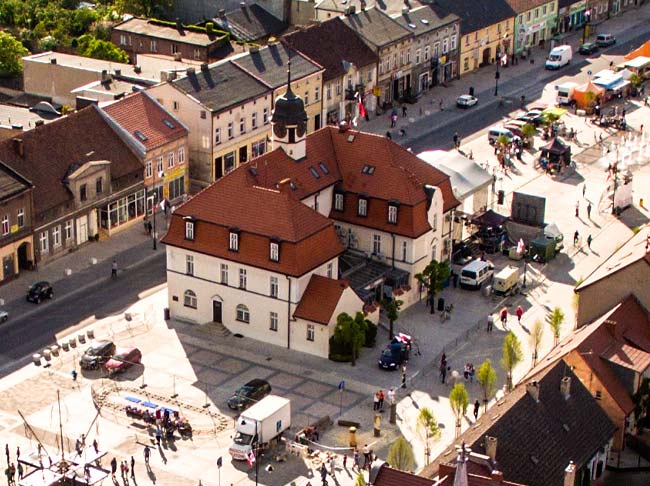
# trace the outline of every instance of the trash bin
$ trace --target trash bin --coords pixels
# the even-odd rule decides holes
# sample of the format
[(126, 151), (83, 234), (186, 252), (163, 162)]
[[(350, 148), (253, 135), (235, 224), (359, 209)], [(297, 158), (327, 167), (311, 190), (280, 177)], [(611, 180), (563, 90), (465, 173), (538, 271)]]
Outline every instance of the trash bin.
[(445, 309), (445, 300), (444, 298), (440, 298), (438, 299), (438, 303), (437, 310), (440, 311), (444, 311)]
[(484, 286), (482, 290), (484, 296), (487, 297), (492, 293), (492, 286), (490, 285), (486, 285), (488, 286)]
[(164, 308), (164, 320), (166, 321), (170, 320), (170, 312), (169, 308)]

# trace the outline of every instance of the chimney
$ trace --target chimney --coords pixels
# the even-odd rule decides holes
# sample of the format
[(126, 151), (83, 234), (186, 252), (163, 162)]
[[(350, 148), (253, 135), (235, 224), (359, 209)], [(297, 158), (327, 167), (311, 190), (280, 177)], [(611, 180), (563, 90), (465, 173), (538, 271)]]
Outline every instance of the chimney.
[(218, 15), (220, 18), (224, 18), (225, 17), (225, 13), (226, 13), (225, 9), (219, 9), (218, 11)]
[(497, 445), (497, 437), (492, 437), (485, 435), (485, 445), (486, 455), (489, 456), (492, 461), (496, 461)]
[(245, 11), (247, 6), (245, 1), (241, 1), (240, 4), (240, 8)]
[(572, 460), (568, 465), (564, 471), (564, 479), (563, 486), (574, 486), (575, 482), (576, 474), (576, 467)]
[(195, 73), (195, 68), (193, 67), (188, 67), (186, 70), (187, 75), (194, 75)]
[(20, 138), (14, 138), (13, 141), (13, 146), (15, 153), (21, 157), (24, 157), (24, 144), (22, 139)]
[(107, 80), (108, 78), (108, 71), (106, 70), (102, 70), (101, 73), (101, 81), (103, 82)]
[(50, 61), (50, 63), (56, 65), (57, 63), (57, 62), (56, 58), (51, 58)]
[(278, 189), (281, 193), (288, 194), (291, 192), (291, 179), (289, 178), (285, 178), (278, 183)]
[(34, 127), (39, 127), (44, 125), (44, 120), (39, 119), (34, 122)]
[(537, 404), (539, 401), (539, 384), (536, 380), (526, 384), (526, 389), (527, 391)]
[(201, 71), (205, 73), (206, 72), (209, 70), (208, 65), (207, 63), (202, 63), (200, 66)]
[(492, 470), (490, 474), (490, 478), (492, 482), (492, 484), (499, 484), (503, 483), (503, 474), (502, 472), (495, 469), (496, 470)]
[(176, 22), (175, 20), (176, 25), (176, 29), (181, 32), (183, 31), (183, 25), (180, 19), (181, 18), (176, 18)]
[(339, 129), (339, 133), (345, 133), (348, 131), (349, 127), (348, 123), (344, 120), (338, 123), (340, 124), (338, 125)]
[(406, 6), (402, 8), (402, 13), (403, 15), (407, 15), (409, 12), (409, 7), (406, 7)]
[(605, 321), (605, 325), (607, 330), (613, 338), (616, 334), (616, 321), (614, 320), (608, 319)]
[(120, 76), (121, 74), (121, 69), (115, 69), (114, 71), (114, 75), (116, 76)]
[(566, 376), (562, 378), (560, 385), (560, 390), (562, 395), (565, 400), (568, 400), (570, 396), (571, 377)]

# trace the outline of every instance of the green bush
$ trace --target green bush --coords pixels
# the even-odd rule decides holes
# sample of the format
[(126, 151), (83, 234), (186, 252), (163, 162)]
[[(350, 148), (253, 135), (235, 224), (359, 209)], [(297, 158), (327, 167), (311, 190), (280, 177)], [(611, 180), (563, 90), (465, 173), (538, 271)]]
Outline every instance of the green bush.
[(337, 335), (330, 336), (329, 345), (329, 359), (336, 362), (350, 362), (352, 359), (349, 348), (343, 340)]
[(374, 347), (376, 343), (376, 339), (378, 331), (378, 326), (372, 322), (366, 319), (366, 325), (365, 340), (364, 347), (370, 348)]

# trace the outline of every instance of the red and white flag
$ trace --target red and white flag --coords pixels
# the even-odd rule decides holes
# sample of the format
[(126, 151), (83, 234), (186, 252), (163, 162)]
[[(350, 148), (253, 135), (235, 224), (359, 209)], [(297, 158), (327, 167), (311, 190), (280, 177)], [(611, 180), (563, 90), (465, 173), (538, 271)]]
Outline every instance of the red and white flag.
[(254, 452), (251, 449), (246, 455), (246, 459), (249, 467), (252, 467), (256, 460)]
[(358, 92), (354, 94), (357, 100), (358, 108), (359, 112), (359, 116), (365, 118), (367, 113), (362, 101), (361, 98), (360, 94)]
[(522, 254), (524, 252), (525, 246), (523, 239), (520, 239), (517, 245), (517, 252), (518, 254)]

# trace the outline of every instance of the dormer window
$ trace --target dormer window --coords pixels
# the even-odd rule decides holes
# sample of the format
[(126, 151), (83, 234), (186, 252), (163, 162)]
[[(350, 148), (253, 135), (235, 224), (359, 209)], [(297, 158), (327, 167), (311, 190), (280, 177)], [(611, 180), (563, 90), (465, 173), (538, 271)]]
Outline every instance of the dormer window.
[(270, 260), (276, 262), (280, 261), (279, 260), (279, 242), (275, 241), (271, 241), (270, 246)]
[(358, 201), (358, 216), (365, 217), (367, 216), (367, 210), (368, 202), (366, 198), (360, 197)]
[(229, 250), (234, 251), (238, 251), (239, 247), (239, 233), (236, 231), (231, 230), (229, 234)]
[(185, 239), (193, 241), (195, 236), (195, 223), (192, 221), (186, 221), (185, 226)]
[(337, 211), (343, 211), (344, 209), (344, 194), (340, 193), (335, 193), (334, 205), (334, 209)]
[(388, 222), (392, 224), (396, 224), (397, 222), (397, 215), (398, 209), (396, 205), (390, 204), (388, 207)]

